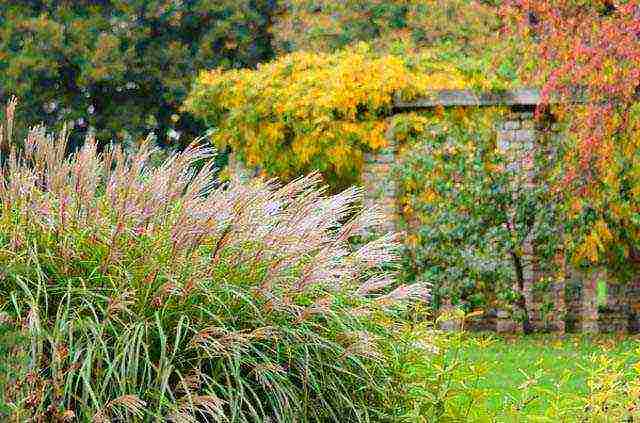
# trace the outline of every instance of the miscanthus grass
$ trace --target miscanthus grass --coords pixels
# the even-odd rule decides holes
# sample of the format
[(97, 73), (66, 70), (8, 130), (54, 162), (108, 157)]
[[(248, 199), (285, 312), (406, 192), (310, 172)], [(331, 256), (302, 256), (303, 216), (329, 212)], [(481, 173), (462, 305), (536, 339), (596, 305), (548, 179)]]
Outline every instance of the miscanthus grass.
[[(40, 126), (31, 130), (19, 149), (11, 140), (9, 121), (0, 130), (0, 309), (5, 323), (10, 321), (24, 341), (13, 349), (17, 364), (9, 371), (0, 395), (4, 419), (20, 421), (106, 421), (243, 422), (365, 421), (394, 420), (404, 409), (398, 362), (407, 349), (393, 337), (402, 323), (398, 310), (427, 296), (425, 285), (400, 286), (393, 278), (398, 246), (392, 234), (355, 246), (351, 240), (383, 218), (374, 210), (361, 210), (361, 190), (353, 188), (329, 197), (316, 174), (285, 184), (264, 180), (220, 185), (215, 182), (211, 148), (197, 142), (155, 167), (148, 164), (155, 150), (146, 142), (130, 155), (115, 146), (100, 148), (91, 137), (77, 153), (69, 153), (64, 132), (55, 137)], [(5, 113), (11, 117), (15, 103)]]

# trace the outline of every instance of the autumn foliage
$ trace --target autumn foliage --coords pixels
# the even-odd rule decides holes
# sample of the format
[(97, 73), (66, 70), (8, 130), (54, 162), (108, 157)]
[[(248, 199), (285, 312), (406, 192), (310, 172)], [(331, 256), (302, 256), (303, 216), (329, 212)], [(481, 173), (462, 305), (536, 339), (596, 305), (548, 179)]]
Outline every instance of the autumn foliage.
[(530, 63), (535, 72), (523, 73), (529, 82), (542, 87), (544, 102), (551, 105), (555, 115), (567, 124), (568, 134), (561, 146), (564, 161), (557, 187), (562, 190), (567, 203), (566, 212), (570, 224), (566, 229), (568, 250), (577, 262), (608, 264), (620, 270), (629, 270), (629, 265), (637, 261), (640, 236), (640, 168), (637, 163), (640, 156), (640, 106), (638, 100), (640, 73), (640, 6), (636, 1), (616, 2), (605, 0), (588, 2), (571, 0), (548, 2), (520, 0), (510, 2), (504, 10), (518, 23), (519, 35), (535, 39), (529, 54)]
[(231, 146), (249, 166), (259, 166), (267, 173), (287, 180), (311, 169), (319, 169), (334, 187), (357, 182), (364, 152), (378, 149), (386, 145), (385, 133), (389, 124), (383, 119), (389, 115), (396, 97), (408, 99), (434, 88), (457, 88), (464, 85), (464, 76), (452, 69), (437, 68), (429, 74), (417, 72), (400, 57), (392, 55), (377, 55), (366, 44), (334, 53), (296, 52), (261, 66), (256, 71), (248, 70), (223, 71), (219, 69), (202, 73), (186, 103), (186, 108), (206, 118), (216, 128), (211, 137), (216, 146)]

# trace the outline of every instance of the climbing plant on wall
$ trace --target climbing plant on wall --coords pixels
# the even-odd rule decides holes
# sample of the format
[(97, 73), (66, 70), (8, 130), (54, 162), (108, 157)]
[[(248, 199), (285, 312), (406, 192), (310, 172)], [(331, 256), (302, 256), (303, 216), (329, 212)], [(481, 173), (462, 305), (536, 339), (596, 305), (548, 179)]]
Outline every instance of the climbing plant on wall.
[[(502, 109), (454, 109), (403, 115), (394, 118), (394, 135), (402, 146), (395, 172), (401, 187), (401, 213), (408, 230), (407, 277), (415, 277), (432, 283), (435, 293), (471, 308), (501, 306), (508, 304), (519, 305), (523, 313), (524, 270), (530, 270), (535, 253), (536, 267), (552, 274), (556, 273), (554, 258), (558, 246), (557, 227), (558, 221), (557, 198), (542, 184), (535, 184), (534, 180), (548, 179), (552, 157), (542, 138), (536, 146), (520, 142), (504, 145), (496, 136), (496, 124), (508, 118)], [(533, 247), (527, 252), (527, 244)]]
[(537, 40), (530, 44), (528, 72), (520, 72), (529, 83), (543, 86), (544, 103), (550, 103), (555, 114), (568, 124), (569, 134), (562, 142), (563, 164), (557, 171), (564, 176), (556, 188), (564, 193), (565, 203), (567, 250), (575, 264), (603, 266), (622, 277), (634, 274), (640, 257), (640, 114), (639, 92), (640, 68), (640, 5), (635, 1), (594, 0), (590, 1), (564, 0), (549, 2), (515, 0), (507, 3), (505, 10), (515, 23), (516, 35)]

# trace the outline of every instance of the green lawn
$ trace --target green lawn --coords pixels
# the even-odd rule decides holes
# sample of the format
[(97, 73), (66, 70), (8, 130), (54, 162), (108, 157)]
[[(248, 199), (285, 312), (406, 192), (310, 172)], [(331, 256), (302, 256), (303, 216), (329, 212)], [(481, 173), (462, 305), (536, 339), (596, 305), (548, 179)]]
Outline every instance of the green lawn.
[[(563, 403), (568, 406), (573, 403), (573, 398), (587, 393), (586, 381), (590, 370), (596, 366), (590, 358), (597, 354), (624, 360), (628, 362), (633, 361), (634, 350), (640, 346), (640, 338), (627, 336), (606, 335), (594, 336), (568, 335), (562, 338), (551, 335), (535, 335), (515, 337), (499, 337), (495, 335), (471, 335), (475, 342), (461, 352), (460, 358), (466, 362), (485, 366), (486, 373), (479, 381), (477, 387), (484, 397), (482, 401), (486, 410), (499, 416), (508, 407), (520, 407), (522, 414), (543, 415), (547, 413), (549, 407)], [(489, 340), (489, 345), (480, 345)]]

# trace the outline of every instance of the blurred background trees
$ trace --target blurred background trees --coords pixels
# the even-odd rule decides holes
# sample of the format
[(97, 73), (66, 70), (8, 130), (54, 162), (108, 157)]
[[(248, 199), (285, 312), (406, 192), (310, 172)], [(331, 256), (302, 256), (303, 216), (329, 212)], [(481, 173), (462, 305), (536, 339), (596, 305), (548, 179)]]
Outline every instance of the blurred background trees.
[(13, 94), (21, 101), (17, 123), (40, 122), (58, 130), (65, 122), (72, 128), (72, 138), (77, 144), (88, 131), (94, 131), (100, 141), (134, 142), (153, 131), (161, 145), (179, 145), (206, 131), (203, 121), (179, 109), (199, 69), (218, 69), (249, 68), (290, 52), (302, 50), (330, 52), (361, 41), (369, 42), (379, 53), (396, 53), (408, 57), (435, 46), (447, 46), (436, 54), (453, 57), (474, 72), (478, 72), (478, 57), (491, 61), (492, 54), (480, 54), (495, 43), (501, 25), (496, 6), (492, 2), (469, 0), (404, 0), (400, 1), (364, 0), (341, 2), (318, 0), (119, 0), (102, 1), (35, 0), (31, 1), (4, 1), (0, 6), (0, 98), (5, 102)]
[(273, 56), (268, 25), (275, 0), (147, 0), (79, 1), (45, 0), (40, 1), (4, 1), (0, 7), (0, 99), (16, 94), (21, 102), (19, 122), (41, 122), (52, 128), (58, 128), (65, 122), (72, 128), (72, 138), (77, 142), (89, 131), (94, 131), (99, 140), (108, 141), (114, 139), (134, 141), (153, 131), (161, 144), (189, 141), (204, 131), (202, 124), (188, 114), (180, 112), (179, 108), (190, 87), (192, 79), (198, 69), (217, 67), (229, 68), (250, 67)]

